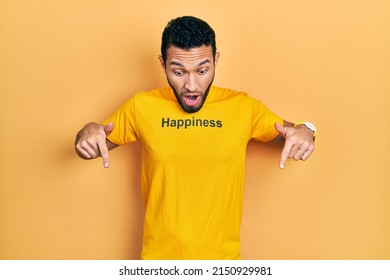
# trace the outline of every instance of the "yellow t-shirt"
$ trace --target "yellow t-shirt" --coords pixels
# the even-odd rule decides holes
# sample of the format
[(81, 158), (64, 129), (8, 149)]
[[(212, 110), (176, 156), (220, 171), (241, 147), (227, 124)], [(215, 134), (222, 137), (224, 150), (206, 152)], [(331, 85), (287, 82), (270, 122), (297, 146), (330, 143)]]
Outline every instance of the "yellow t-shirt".
[(275, 122), (283, 123), (282, 119), (270, 111), (260, 102), (243, 93), (212, 86), (203, 108), (195, 113), (187, 113), (183, 111), (177, 101), (170, 87), (137, 93), (103, 123), (114, 122), (114, 130), (107, 139), (120, 145), (133, 141), (140, 141), (142, 148), (142, 192), (145, 209), (145, 214), (142, 259), (240, 259), (240, 239), (239, 235), (243, 204), (243, 192), (246, 149), (249, 140), (254, 139), (265, 142), (274, 138), (278, 134), (274, 127)]

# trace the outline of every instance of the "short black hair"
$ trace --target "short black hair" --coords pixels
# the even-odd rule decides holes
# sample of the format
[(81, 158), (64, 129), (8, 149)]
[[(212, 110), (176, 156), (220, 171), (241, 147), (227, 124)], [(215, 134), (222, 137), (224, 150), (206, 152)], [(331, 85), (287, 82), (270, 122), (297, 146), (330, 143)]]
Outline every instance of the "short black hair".
[(184, 17), (179, 17), (170, 21), (165, 28), (162, 34), (161, 54), (165, 63), (167, 56), (167, 50), (170, 46), (174, 46), (183, 49), (188, 50), (192, 48), (200, 47), (203, 45), (212, 47), (213, 55), (215, 58), (216, 50), (216, 45), (215, 34), (214, 30), (210, 27), (208, 23), (198, 18), (191, 16), (182, 16)]

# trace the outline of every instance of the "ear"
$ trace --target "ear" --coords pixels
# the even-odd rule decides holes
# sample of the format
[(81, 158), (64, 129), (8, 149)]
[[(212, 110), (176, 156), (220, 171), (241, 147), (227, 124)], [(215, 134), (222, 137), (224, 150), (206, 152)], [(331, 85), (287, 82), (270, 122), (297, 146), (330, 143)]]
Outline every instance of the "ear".
[(161, 65), (164, 70), (165, 70), (165, 63), (163, 58), (162, 55), (159, 55), (158, 57)]
[(220, 53), (218, 52), (216, 52), (214, 59), (214, 66), (217, 66), (220, 56)]

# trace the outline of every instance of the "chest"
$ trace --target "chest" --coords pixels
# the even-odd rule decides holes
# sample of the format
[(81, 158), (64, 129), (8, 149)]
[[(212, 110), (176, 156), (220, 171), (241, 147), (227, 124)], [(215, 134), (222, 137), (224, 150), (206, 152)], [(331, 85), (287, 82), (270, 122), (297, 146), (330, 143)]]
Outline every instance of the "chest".
[(143, 147), (144, 155), (158, 161), (183, 161), (187, 160), (212, 161), (228, 160), (234, 157), (235, 154), (243, 152), (246, 148), (247, 143), (250, 137), (251, 127), (250, 113), (245, 111), (240, 112), (233, 106), (223, 106), (223, 104), (206, 104), (198, 113), (190, 114), (177, 110), (176, 104), (167, 104), (156, 111), (146, 111), (138, 112), (137, 118), (137, 122), (142, 124), (139, 130), (139, 138)]

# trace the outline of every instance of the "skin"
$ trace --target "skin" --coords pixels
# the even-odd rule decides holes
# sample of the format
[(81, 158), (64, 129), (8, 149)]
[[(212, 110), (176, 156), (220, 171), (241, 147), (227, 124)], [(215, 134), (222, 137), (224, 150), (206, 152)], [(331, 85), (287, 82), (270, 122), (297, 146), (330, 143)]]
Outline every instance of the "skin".
[[(207, 97), (208, 91), (213, 81), (215, 73), (215, 69), (218, 63), (220, 55), (218, 52), (213, 56), (211, 45), (185, 50), (172, 46), (167, 51), (167, 58), (165, 62), (161, 56), (159, 56), (160, 63), (166, 75), (168, 82), (172, 88), (179, 103), (184, 111), (191, 113), (195, 112), (201, 109)], [(314, 143), (313, 132), (304, 125), (295, 125), (291, 122), (284, 120), (282, 124), (275, 123), (275, 128), (279, 135), (272, 142), (277, 143), (283, 147), (280, 162), (280, 168), (284, 168), (287, 159), (302, 160), (307, 160), (314, 149)], [(84, 159), (94, 159), (102, 156), (104, 167), (109, 167), (109, 151), (118, 146), (107, 139), (108, 135), (115, 129), (113, 123), (103, 125), (93, 122), (88, 124), (76, 135), (75, 147), (77, 154)]]
[(215, 75), (215, 67), (217, 66), (220, 54), (217, 52), (214, 58), (213, 55), (211, 46), (202, 46), (198, 48), (194, 48), (189, 50), (183, 50), (174, 46), (168, 48), (166, 62), (161, 55), (159, 57), (160, 63), (165, 72), (168, 82), (173, 90), (178, 101), (184, 111), (191, 113), (200, 110), (207, 97), (208, 92)]
[(110, 133), (114, 130), (114, 126), (111, 122), (106, 125), (101, 125), (95, 122), (92, 122), (85, 125), (83, 129), (77, 134), (75, 142), (75, 148), (77, 153), (81, 158), (86, 159), (95, 159), (102, 156), (104, 168), (108, 168), (110, 163), (109, 160), (109, 154), (108, 152), (118, 146), (107, 139)]

